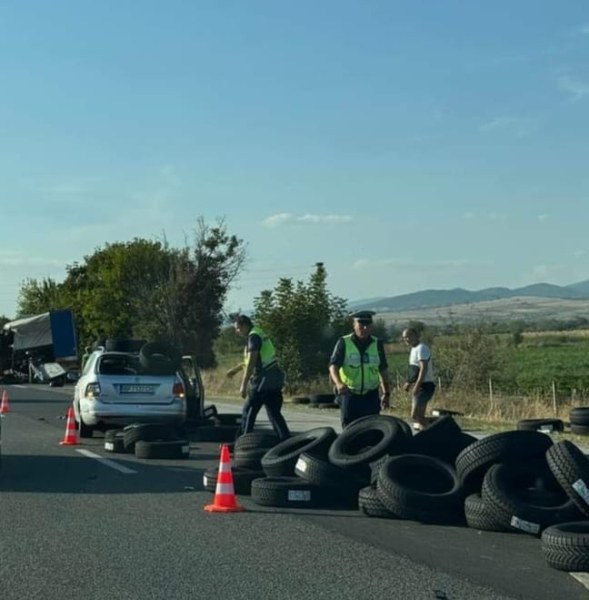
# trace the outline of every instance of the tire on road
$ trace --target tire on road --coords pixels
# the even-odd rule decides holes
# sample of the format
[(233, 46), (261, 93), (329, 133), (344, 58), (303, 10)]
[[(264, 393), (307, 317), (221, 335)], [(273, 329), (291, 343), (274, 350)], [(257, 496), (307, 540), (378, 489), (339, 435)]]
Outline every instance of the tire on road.
[(463, 520), (464, 494), (456, 473), (450, 465), (436, 458), (420, 455), (405, 454), (391, 457), (380, 469), (377, 481), (377, 490), (380, 499), (387, 509), (402, 518), (426, 522), (448, 523)]
[(553, 443), (550, 437), (545, 434), (535, 431), (514, 431), (493, 434), (472, 443), (459, 453), (456, 459), (456, 470), (460, 480), (468, 493), (472, 493), (480, 491), (485, 474), (492, 465), (498, 463), (538, 457), (543, 457), (548, 449)]
[(478, 530), (496, 532), (506, 532), (510, 529), (505, 525), (501, 519), (496, 519), (494, 515), (490, 512), (487, 506), (480, 494), (476, 493), (468, 496), (465, 500), (464, 508), (467, 525), (470, 527)]
[(552, 473), (569, 498), (573, 501), (582, 514), (589, 518), (589, 458), (574, 444), (566, 439), (551, 446), (546, 453), (547, 463)]
[(143, 424), (137, 424), (124, 429), (123, 432), (125, 446), (132, 450), (137, 441), (145, 441), (164, 440), (169, 441), (176, 440), (178, 436), (175, 428), (171, 425), (163, 423), (148, 423)]
[(136, 458), (149, 459), (181, 459), (188, 458), (190, 453), (190, 445), (188, 440), (168, 440), (146, 441), (140, 440), (135, 443), (134, 450)]
[(253, 501), (260, 505), (278, 507), (303, 508), (311, 508), (319, 506), (322, 501), (322, 494), (320, 489), (316, 486), (312, 485), (298, 477), (265, 477), (252, 480), (251, 488), (251, 497)]
[(564, 430), (564, 422), (560, 419), (522, 419), (517, 422), (517, 430), (528, 431), (539, 431), (550, 432), (554, 431), (561, 432)]
[(582, 515), (554, 478), (544, 459), (524, 462), (496, 464), (490, 467), (485, 476), (481, 496), (491, 515), (511, 531), (513, 529), (537, 536), (547, 527), (562, 522), (577, 520)]
[(287, 439), (282, 441), (275, 446), (269, 449), (267, 453), (262, 457), (261, 462), (264, 472), (270, 477), (293, 476), (295, 465), (300, 455), (304, 452), (310, 453), (317, 456), (327, 456), (328, 449), (336, 438), (337, 434), (332, 427), (318, 427), (293, 436)]
[(396, 420), (385, 417), (374, 416), (370, 418), (357, 420), (345, 427), (343, 431), (335, 440), (329, 449), (329, 460), (335, 465), (345, 468), (352, 468), (367, 465), (388, 454), (393, 455), (402, 453), (407, 449), (408, 441), (406, 434)]
[(557, 524), (547, 528), (543, 532), (541, 538), (543, 555), (550, 566), (555, 569), (570, 572), (584, 572), (589, 571), (589, 521), (576, 521)]
[(367, 486), (360, 489), (358, 495), (358, 506), (360, 511), (367, 516), (392, 519), (398, 518), (395, 514), (388, 510), (381, 501), (376, 488), (371, 486)]

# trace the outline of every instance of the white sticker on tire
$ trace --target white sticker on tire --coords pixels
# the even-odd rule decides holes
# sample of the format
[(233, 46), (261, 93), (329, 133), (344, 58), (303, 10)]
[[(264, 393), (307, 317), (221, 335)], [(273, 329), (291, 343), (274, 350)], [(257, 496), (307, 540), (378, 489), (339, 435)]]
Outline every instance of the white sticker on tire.
[(554, 431), (554, 430), (553, 426), (541, 426), (539, 429), (540, 432), (545, 433), (550, 433)]
[(300, 501), (307, 502), (311, 500), (311, 490), (288, 490), (287, 497), (289, 501)]
[(515, 516), (512, 516), (510, 523), (512, 527), (516, 528), (529, 533), (535, 534), (539, 533), (540, 529), (540, 525), (539, 524), (526, 521)]
[(572, 486), (575, 491), (579, 494), (588, 505), (589, 503), (589, 489), (583, 480), (580, 479), (574, 482)]
[(181, 448), (182, 455), (183, 454), (189, 454), (190, 450), (190, 446), (188, 445), (183, 445)]
[(205, 474), (203, 477), (203, 485), (206, 487), (208, 484), (208, 478)]
[(299, 458), (296, 463), (295, 468), (295, 469), (304, 473), (307, 469), (307, 464), (305, 460), (301, 458)]
[(113, 451), (114, 449), (114, 444), (111, 442), (105, 442), (104, 445), (105, 450), (109, 451)]

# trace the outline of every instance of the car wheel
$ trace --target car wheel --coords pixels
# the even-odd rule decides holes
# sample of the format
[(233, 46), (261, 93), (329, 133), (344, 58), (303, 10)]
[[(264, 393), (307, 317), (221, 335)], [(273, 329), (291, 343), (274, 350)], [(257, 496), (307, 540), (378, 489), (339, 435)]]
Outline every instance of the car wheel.
[(80, 438), (89, 438), (93, 437), (93, 432), (94, 428), (85, 424), (84, 423), (80, 413), (79, 424), (79, 434)]

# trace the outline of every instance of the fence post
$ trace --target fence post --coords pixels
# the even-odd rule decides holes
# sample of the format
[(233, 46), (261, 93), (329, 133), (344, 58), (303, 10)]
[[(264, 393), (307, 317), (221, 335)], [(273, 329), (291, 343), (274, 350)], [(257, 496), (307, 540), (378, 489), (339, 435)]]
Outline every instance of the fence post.
[(489, 378), (489, 397), (491, 404), (493, 401), (493, 387), (492, 380), (493, 379)]
[(442, 386), (441, 377), (438, 377), (438, 386), (439, 392), (441, 395), (442, 391)]
[(552, 397), (554, 416), (556, 417), (558, 413), (557, 412), (557, 405), (556, 390), (556, 386), (554, 381), (552, 381)]

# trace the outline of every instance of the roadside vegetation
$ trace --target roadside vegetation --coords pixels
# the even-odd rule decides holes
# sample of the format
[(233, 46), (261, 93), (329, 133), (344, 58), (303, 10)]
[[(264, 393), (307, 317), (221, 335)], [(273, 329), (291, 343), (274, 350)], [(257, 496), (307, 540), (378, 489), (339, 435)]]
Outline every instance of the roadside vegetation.
[[(72, 308), (76, 318), (80, 348), (110, 337), (132, 337), (172, 342), (184, 353), (195, 355), (202, 369), (208, 395), (237, 396), (236, 383), (225, 376), (226, 370), (241, 360), (243, 342), (235, 333), (223, 309), (230, 287), (238, 280), (246, 262), (246, 243), (229, 233), (223, 219), (211, 227), (198, 218), (193, 238), (181, 248), (172, 248), (168, 243), (141, 239), (105, 245), (79, 263), (68, 264), (64, 281), (26, 279), (19, 292), (17, 318), (61, 308)], [(451, 323), (433, 327), (421, 322), (409, 322), (432, 347), (438, 387), (432, 406), (458, 411), (473, 422), (511, 423), (524, 418), (561, 418), (566, 421), (571, 407), (589, 404), (589, 320), (576, 318), (571, 321)], [(306, 282), (280, 278), (273, 290), (262, 290), (254, 300), (253, 320), (273, 338), (287, 376), (286, 397), (332, 392), (327, 373), (328, 358), (338, 337), (350, 331), (347, 301), (328, 292), (327, 273), (323, 263), (318, 263)], [(409, 413), (409, 397), (402, 390), (407, 368), (408, 350), (400, 341), (402, 327), (376, 320), (373, 333), (385, 340), (393, 388), (393, 412), (404, 415)]]

